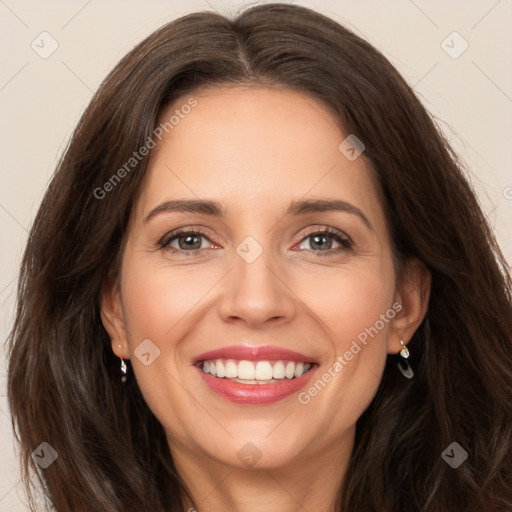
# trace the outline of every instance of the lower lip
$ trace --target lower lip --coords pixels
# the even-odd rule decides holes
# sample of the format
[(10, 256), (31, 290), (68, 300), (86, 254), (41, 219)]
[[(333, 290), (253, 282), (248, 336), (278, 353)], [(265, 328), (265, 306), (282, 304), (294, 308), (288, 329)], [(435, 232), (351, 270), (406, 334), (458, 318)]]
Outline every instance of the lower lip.
[(264, 384), (244, 384), (223, 378), (218, 378), (204, 372), (199, 368), (196, 367), (204, 381), (213, 391), (222, 397), (238, 404), (267, 404), (279, 401), (297, 392), (307, 384), (318, 365), (314, 365), (310, 370), (300, 377), (292, 379), (285, 379), (276, 383)]

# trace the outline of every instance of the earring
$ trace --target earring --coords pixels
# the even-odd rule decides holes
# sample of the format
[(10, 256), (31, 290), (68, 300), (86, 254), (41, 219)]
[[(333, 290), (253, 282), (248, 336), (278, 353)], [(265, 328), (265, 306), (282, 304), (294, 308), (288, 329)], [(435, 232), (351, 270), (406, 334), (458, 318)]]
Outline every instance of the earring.
[(410, 379), (414, 377), (414, 373), (412, 369), (407, 360), (410, 354), (409, 350), (401, 338), (400, 341), (402, 348), (399, 353), (402, 359), (398, 360), (397, 364), (398, 368), (404, 377)]
[(400, 338), (400, 342), (402, 346), (402, 350), (401, 348), (400, 355), (405, 359), (406, 359), (410, 356), (409, 351), (407, 347), (404, 343)]
[[(127, 366), (123, 359), (124, 358), (120, 358), (121, 362), (121, 371), (122, 375), (121, 379), (122, 383), (125, 383), (127, 379)], [(118, 345), (119, 349), (120, 349), (123, 347), (120, 345)]]
[(121, 373), (123, 374), (121, 378), (122, 383), (125, 383), (127, 379), (127, 366), (123, 359), (121, 357)]

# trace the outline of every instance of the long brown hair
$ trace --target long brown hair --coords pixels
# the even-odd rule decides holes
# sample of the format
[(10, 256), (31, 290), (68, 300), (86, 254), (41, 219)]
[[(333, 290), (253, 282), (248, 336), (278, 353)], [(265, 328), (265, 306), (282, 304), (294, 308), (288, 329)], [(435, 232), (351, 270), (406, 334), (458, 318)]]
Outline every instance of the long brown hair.
[[(415, 95), (391, 64), (371, 45), (332, 20), (306, 8), (281, 3), (250, 7), (233, 20), (211, 12), (192, 13), (160, 28), (125, 56), (102, 84), (79, 123), (45, 195), (32, 228), (21, 267), (15, 323), (9, 341), (8, 396), (21, 451), (26, 488), (33, 497), (30, 476), (36, 474), (45, 495), (58, 512), (180, 511), (184, 487), (173, 465), (163, 428), (145, 403), (134, 378), (122, 385), (118, 365), (100, 318), (99, 297), (106, 281), (116, 278), (122, 246), (133, 205), (146, 170), (147, 156), (109, 188), (108, 193), (97, 193), (152, 136), (158, 114), (175, 99), (205, 86), (254, 84), (290, 88), (307, 94), (329, 107), (347, 133), (355, 134), (366, 146), (365, 153), (380, 184), (398, 262), (415, 256), (431, 271), (432, 284), (428, 315), (410, 342), (414, 379), (406, 379), (396, 370), (396, 356), (390, 356), (377, 395), (357, 423), (356, 440), (346, 477), (340, 482), (339, 509), (345, 512), (379, 511), (483, 511), (512, 509), (512, 330), (511, 282), (508, 268), (458, 160)], [(58, 452), (58, 460), (42, 471), (30, 455), (42, 442), (47, 442)], [(469, 454), (465, 462), (454, 470), (440, 455), (454, 441)]]

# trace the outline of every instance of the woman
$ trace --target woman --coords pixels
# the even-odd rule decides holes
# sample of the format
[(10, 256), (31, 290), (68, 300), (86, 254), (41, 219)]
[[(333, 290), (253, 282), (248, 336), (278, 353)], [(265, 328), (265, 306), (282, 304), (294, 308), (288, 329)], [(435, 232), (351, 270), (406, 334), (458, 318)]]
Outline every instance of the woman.
[(500, 511), (512, 508), (512, 361), (510, 271), (455, 156), (408, 85), (384, 57), (369, 44), (328, 18), (303, 7), (272, 4), (248, 9), (232, 21), (213, 13), (193, 13), (161, 28), (132, 50), (106, 79), (83, 116), (47, 192), (33, 226), (22, 265), (16, 320), (10, 339), (9, 399), (21, 446), (26, 482), (35, 469), (48, 501), (59, 511), (376, 511)]

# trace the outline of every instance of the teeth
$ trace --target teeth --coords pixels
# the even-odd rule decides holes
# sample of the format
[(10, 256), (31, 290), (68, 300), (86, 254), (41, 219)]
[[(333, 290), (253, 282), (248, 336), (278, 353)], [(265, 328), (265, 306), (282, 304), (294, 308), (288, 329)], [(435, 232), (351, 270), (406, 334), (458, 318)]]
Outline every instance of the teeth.
[(285, 374), (286, 378), (291, 379), (295, 376), (295, 363), (291, 362), (288, 362), (285, 369)]
[(272, 379), (273, 375), (273, 369), (271, 364), (267, 361), (260, 361), (256, 363), (255, 374), (255, 380), (268, 380)]
[(221, 361), (217, 361), (215, 366), (216, 370), (216, 376), (220, 378), (223, 378), (225, 375), (225, 368)]
[(278, 379), (284, 379), (285, 375), (285, 367), (283, 362), (282, 361), (278, 361), (274, 364), (273, 369), (273, 378)]
[(225, 377), (228, 378), (236, 378), (238, 375), (238, 364), (233, 360), (231, 359), (226, 362), (225, 369)]
[(218, 360), (204, 361), (202, 367), (203, 371), (219, 378), (226, 378), (240, 381), (265, 383), (280, 380), (298, 378), (308, 371), (311, 367), (311, 363), (306, 363), (290, 361), (261, 361), (255, 362), (244, 360), (239, 361), (231, 359), (226, 360), (222, 359), (216, 359)]
[[(254, 364), (250, 361), (241, 360), (238, 364), (238, 378), (245, 380), (255, 380), (255, 371)], [(219, 364), (219, 361), (216, 362)]]

